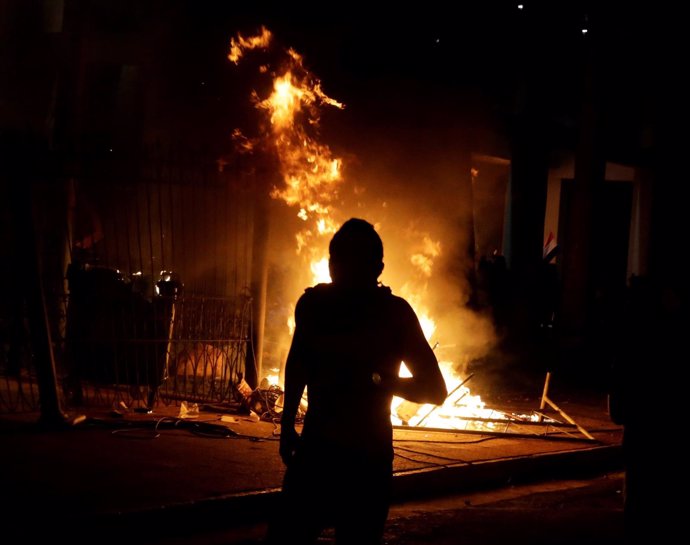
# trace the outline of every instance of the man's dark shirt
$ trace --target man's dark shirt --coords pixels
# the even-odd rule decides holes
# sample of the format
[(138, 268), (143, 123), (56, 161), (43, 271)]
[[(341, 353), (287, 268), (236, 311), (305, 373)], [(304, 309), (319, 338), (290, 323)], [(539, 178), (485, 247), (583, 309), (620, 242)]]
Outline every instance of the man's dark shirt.
[(403, 299), (393, 295), (388, 287), (349, 289), (330, 284), (320, 284), (306, 290), (298, 302), (296, 309), (296, 328), (287, 366), (301, 366), (308, 391), (308, 410), (305, 418), (302, 436), (305, 446), (323, 444), (380, 459), (392, 460), (392, 427), (390, 419), (391, 394), (371, 380), (373, 373), (379, 373), (383, 379), (398, 376), (400, 361), (410, 362), (412, 374), (426, 372), (418, 366), (437, 365), (436, 359), (424, 336), (418, 320), (411, 306)]

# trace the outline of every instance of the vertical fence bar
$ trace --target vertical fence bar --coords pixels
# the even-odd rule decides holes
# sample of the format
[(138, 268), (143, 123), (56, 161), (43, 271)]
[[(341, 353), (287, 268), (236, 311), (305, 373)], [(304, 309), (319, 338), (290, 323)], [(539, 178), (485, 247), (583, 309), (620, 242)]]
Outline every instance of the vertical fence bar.
[(15, 270), (20, 276), (17, 280), (17, 287), (21, 286), (20, 292), (25, 294), (32, 349), (34, 354), (39, 387), (40, 411), (40, 419), (43, 424), (51, 426), (64, 424), (67, 418), (62, 408), (57, 386), (57, 376), (41, 271), (41, 262), (36, 232), (33, 205), (32, 185), (29, 180), (23, 180), (18, 172), (11, 181), (10, 198), (13, 203), (12, 210), (17, 256)]

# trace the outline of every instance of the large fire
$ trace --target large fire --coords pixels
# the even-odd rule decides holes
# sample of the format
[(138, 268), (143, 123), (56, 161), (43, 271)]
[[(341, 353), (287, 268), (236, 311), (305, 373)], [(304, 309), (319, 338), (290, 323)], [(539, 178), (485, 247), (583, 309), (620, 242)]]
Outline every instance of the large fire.
[[(302, 56), (292, 50), (287, 50), (287, 61), (279, 70), (270, 73), (273, 78), (272, 92), (265, 99), (255, 95), (255, 107), (264, 112), (270, 128), (262, 135), (276, 152), (284, 187), (272, 189), (271, 196), (296, 209), (296, 214), (303, 222), (303, 226), (296, 235), (296, 252), (310, 269), (314, 283), (330, 282), (327, 246), (329, 240), (340, 224), (339, 211), (335, 205), (340, 187), (345, 181), (341, 172), (342, 161), (332, 153), (328, 146), (318, 141), (314, 129), (318, 127), (321, 107), (345, 108), (343, 104), (329, 97), (323, 92), (320, 80), (304, 67)], [(468, 379), (457, 374), (453, 361), (440, 361), (441, 367), (450, 393), (443, 406), (419, 405), (395, 397), (391, 406), (391, 419), (396, 424), (456, 429), (473, 428), (472, 418), (502, 419), (503, 414), (486, 408), (479, 395), (472, 395), (465, 383)], [(437, 328), (425, 303), (428, 280), (433, 276), (435, 260), (442, 255), (442, 243), (423, 233), (417, 249), (409, 255), (409, 263), (417, 281), (400, 286), (400, 294), (409, 301), (419, 317), (422, 328), (429, 342), (433, 341)], [(237, 63), (247, 50), (268, 48), (273, 35), (263, 27), (260, 34), (248, 37), (238, 36), (231, 41), (229, 59)], [(403, 361), (400, 371), (401, 376), (410, 375)], [(292, 317), (287, 318), (291, 333), (295, 326)], [(263, 74), (269, 70), (262, 67)]]

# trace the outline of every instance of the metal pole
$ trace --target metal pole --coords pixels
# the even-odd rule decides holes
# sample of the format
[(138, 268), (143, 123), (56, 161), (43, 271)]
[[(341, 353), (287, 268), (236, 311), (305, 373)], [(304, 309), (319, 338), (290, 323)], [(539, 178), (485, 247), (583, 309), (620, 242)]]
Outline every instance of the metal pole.
[(40, 423), (50, 426), (65, 424), (68, 419), (62, 408), (57, 385), (55, 362), (46, 306), (33, 212), (31, 182), (19, 176), (10, 179), (15, 231), (17, 285), (26, 302), (27, 314), (29, 324), (31, 343), (38, 378), (40, 407)]
[[(545, 407), (550, 383), (551, 373), (547, 371), (544, 386), (540, 404), (540, 410), (544, 410)], [(540, 422), (542, 417), (540, 414)]]

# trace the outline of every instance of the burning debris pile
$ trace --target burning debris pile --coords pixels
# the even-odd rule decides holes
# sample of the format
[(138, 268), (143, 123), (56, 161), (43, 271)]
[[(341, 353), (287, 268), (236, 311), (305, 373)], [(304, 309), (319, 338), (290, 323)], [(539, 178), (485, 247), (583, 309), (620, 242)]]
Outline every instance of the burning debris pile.
[[(284, 393), (281, 387), (277, 384), (271, 382), (268, 378), (264, 378), (256, 389), (252, 389), (242, 377), (236, 387), (238, 396), (241, 400), (243, 408), (247, 411), (255, 414), (258, 419), (273, 422), (278, 421), (283, 409), (283, 399)], [(298, 412), (298, 418), (303, 417), (306, 411), (307, 405), (306, 399), (303, 399)]]

